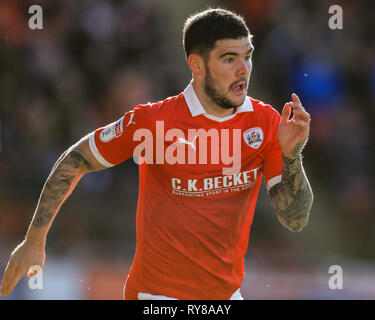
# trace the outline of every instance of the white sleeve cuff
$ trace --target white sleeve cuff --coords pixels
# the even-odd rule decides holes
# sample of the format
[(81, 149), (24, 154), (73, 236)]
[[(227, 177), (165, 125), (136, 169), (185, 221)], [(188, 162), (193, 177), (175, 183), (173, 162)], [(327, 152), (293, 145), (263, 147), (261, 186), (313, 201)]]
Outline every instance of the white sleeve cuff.
[(92, 153), (98, 162), (107, 167), (113, 167), (114, 165), (105, 160), (98, 150), (95, 143), (95, 132), (92, 132), (89, 136), (89, 143), (90, 149)]
[(272, 178), (273, 179), (268, 180), (267, 185), (267, 189), (268, 191), (275, 185), (281, 182), (282, 175), (279, 175)]

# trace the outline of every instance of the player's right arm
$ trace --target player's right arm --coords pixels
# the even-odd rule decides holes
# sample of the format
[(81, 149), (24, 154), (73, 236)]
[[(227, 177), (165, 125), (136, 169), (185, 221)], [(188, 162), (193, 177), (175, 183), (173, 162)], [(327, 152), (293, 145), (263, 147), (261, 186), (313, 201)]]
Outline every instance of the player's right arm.
[(53, 167), (44, 185), (33, 217), (28, 229), (25, 239), (12, 253), (5, 271), (1, 287), (1, 295), (8, 295), (31, 266), (36, 265), (43, 267), (45, 258), (45, 245), (48, 232), (53, 221), (61, 206), (72, 192), (85, 173), (100, 170), (117, 165), (134, 156), (135, 148), (140, 141), (133, 138), (136, 130), (150, 127), (150, 119), (156, 109), (153, 104), (138, 106), (128, 112), (118, 120), (96, 130), (79, 141), (62, 154)]
[(43, 267), (45, 258), (45, 246), (47, 234), (54, 219), (61, 206), (72, 192), (84, 174), (88, 172), (97, 171), (107, 168), (96, 160), (91, 151), (89, 145), (89, 135), (88, 135), (72, 146), (63, 153), (53, 167), (44, 185), (33, 217), (26, 234), (25, 240), (15, 248), (11, 255), (5, 271), (1, 287), (1, 296), (8, 295), (31, 266), (36, 265)]

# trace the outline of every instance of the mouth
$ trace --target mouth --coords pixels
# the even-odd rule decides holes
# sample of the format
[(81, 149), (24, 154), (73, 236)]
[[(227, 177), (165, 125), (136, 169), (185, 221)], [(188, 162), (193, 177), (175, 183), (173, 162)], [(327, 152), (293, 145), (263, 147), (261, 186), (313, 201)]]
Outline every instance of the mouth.
[(231, 92), (232, 90), (235, 94), (239, 95), (242, 95), (246, 90), (246, 83), (247, 82), (243, 81), (241, 82), (240, 82), (231, 87)]

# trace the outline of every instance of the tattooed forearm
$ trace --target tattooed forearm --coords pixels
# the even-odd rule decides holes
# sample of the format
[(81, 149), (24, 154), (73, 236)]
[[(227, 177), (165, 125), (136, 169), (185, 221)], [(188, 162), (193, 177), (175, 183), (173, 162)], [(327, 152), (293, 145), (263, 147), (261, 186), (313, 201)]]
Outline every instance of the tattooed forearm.
[(301, 152), (305, 145), (307, 141), (308, 140), (303, 140), (299, 142), (295, 145), (295, 146), (292, 151), (292, 157), (294, 158), (301, 157)]
[(296, 146), (292, 152), (295, 157), (294, 158), (290, 158), (283, 156), (283, 162), (282, 181), (271, 188), (269, 192), (273, 205), (277, 211), (280, 222), (286, 227), (292, 231), (301, 231), (307, 223), (313, 200), (313, 194), (302, 165), (300, 151), (302, 149), (305, 142), (303, 141), (296, 145)]
[(88, 162), (78, 151), (72, 150), (63, 153), (54, 166), (43, 188), (33, 220), (32, 225), (39, 228), (45, 226), (50, 223), (64, 201), (71, 193), (82, 176), (85, 168), (89, 171), (91, 168)]

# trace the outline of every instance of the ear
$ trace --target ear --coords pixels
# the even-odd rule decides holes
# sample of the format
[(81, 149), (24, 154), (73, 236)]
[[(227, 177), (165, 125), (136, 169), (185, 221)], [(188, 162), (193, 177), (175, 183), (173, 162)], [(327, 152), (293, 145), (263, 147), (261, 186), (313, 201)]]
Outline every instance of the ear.
[(196, 54), (190, 54), (187, 59), (188, 64), (191, 70), (194, 75), (203, 75), (205, 72), (205, 64), (203, 59), (200, 55)]

